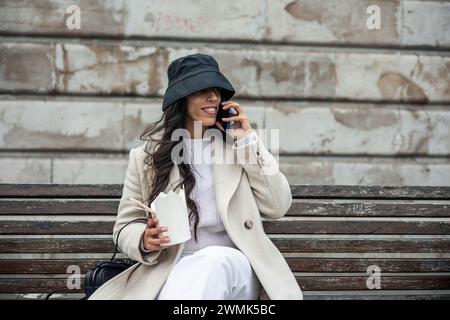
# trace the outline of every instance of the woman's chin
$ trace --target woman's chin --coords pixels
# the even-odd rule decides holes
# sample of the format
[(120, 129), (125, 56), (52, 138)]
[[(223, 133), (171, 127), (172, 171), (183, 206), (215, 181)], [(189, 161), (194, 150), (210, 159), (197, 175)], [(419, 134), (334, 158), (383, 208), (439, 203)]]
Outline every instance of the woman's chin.
[(216, 121), (216, 119), (211, 117), (212, 118), (206, 118), (202, 119), (202, 122), (203, 126), (208, 127), (215, 125)]

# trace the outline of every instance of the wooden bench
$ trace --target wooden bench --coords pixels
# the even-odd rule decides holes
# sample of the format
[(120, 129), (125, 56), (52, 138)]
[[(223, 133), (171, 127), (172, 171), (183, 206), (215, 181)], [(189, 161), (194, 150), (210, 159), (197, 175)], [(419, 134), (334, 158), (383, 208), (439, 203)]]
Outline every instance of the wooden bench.
[[(264, 221), (265, 231), (286, 258), (304, 293), (305, 299), (450, 299), (450, 187), (382, 187), (293, 185), (292, 189), (294, 201), (287, 215), (280, 220)], [(113, 248), (111, 233), (122, 190), (122, 185), (78, 185), (0, 184), (0, 299), (14, 299), (18, 298), (43, 299), (46, 293), (56, 290), (67, 293), (54, 295), (53, 298), (73, 299), (83, 297), (83, 289), (68, 289), (66, 284), (68, 276), (68, 267), (72, 265), (79, 266), (83, 275), (97, 263), (110, 259)], [(369, 266), (376, 266), (381, 270), (380, 289), (376, 289), (377, 281), (369, 281), (373, 286), (367, 286)]]

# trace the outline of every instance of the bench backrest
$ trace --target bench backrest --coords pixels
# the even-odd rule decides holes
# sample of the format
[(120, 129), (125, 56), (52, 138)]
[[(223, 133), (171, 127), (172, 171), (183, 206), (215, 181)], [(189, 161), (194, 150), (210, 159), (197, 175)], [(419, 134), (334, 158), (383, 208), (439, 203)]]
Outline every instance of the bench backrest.
[[(281, 219), (272, 221), (263, 221), (265, 231), (286, 258), (304, 292), (305, 299), (341, 299), (450, 298), (450, 187), (385, 187), (292, 185), (294, 201), (287, 215)], [(91, 269), (95, 264), (109, 259), (113, 250), (111, 234), (122, 190), (122, 185), (28, 185), (0, 184), (0, 298), (42, 298), (44, 294), (57, 289), (67, 294), (53, 296), (57, 298), (75, 298), (82, 297), (83, 288), (67, 288), (67, 277), (79, 267), (82, 274)]]

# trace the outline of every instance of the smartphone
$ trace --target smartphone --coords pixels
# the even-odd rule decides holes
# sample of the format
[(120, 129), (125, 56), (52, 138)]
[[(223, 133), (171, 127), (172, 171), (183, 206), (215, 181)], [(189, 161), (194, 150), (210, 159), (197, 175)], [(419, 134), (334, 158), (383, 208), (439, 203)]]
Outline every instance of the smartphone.
[(219, 106), (219, 109), (217, 114), (216, 119), (222, 125), (224, 129), (229, 129), (231, 124), (231, 122), (226, 122), (222, 121), (222, 118), (228, 118), (233, 116), (233, 114), (231, 110), (231, 108), (223, 111), (222, 104), (223, 101), (222, 100)]

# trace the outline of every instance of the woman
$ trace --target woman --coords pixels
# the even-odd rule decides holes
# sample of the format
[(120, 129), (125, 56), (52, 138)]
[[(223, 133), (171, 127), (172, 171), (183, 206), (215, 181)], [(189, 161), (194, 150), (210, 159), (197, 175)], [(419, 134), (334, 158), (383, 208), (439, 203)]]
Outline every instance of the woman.
[[(209, 55), (193, 54), (173, 60), (168, 69), (169, 82), (163, 101), (163, 117), (141, 135), (147, 139), (145, 144), (130, 151), (130, 157), (113, 236), (121, 251), (137, 263), (106, 283), (93, 294), (89, 299), (175, 299), (179, 300), (196, 299), (258, 299), (263, 288), (270, 299), (303, 299), (302, 292), (284, 258), (264, 232), (261, 218), (278, 219), (286, 213), (292, 202), (291, 190), (286, 178), (279, 170), (275, 159), (264, 146), (251, 126), (243, 106), (230, 100), (236, 91), (220, 71), (216, 60)], [(126, 224), (134, 219), (145, 217), (145, 213), (137, 208), (128, 198), (132, 197), (150, 206), (160, 192), (176, 191), (184, 185), (191, 226), (191, 240), (170, 246), (170, 238), (161, 237), (161, 232), (171, 233), (155, 219), (148, 218), (147, 222)], [(174, 161), (174, 151), (181, 141), (172, 138), (175, 131), (184, 129), (189, 135), (182, 140), (182, 162)], [(229, 118), (216, 119), (220, 106), (226, 111), (231, 110), (234, 115)], [(231, 163), (223, 158), (230, 154), (236, 156), (237, 162)], [(198, 149), (202, 155), (200, 164), (194, 159), (199, 154)], [(225, 130), (226, 123), (233, 123), (230, 130)], [(221, 133), (210, 136), (211, 131)], [(123, 227), (118, 240), (117, 235)]]

